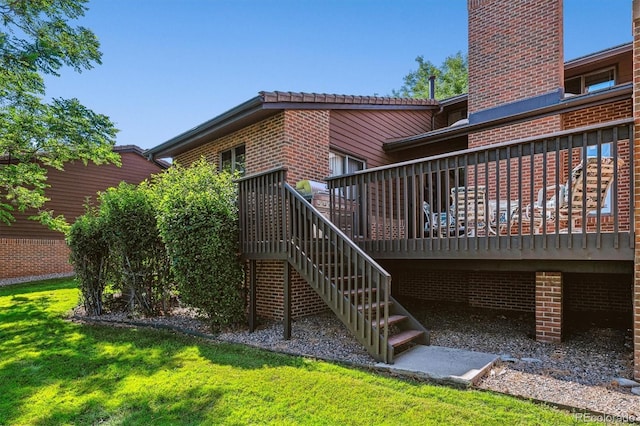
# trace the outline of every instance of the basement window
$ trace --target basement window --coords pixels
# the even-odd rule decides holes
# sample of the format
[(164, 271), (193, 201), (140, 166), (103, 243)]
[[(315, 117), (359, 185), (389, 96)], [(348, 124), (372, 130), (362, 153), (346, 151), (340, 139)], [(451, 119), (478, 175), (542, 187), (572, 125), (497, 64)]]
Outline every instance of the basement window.
[(242, 145), (222, 152), (221, 155), (220, 166), (220, 170), (228, 171), (233, 172), (237, 172), (243, 176), (245, 172), (245, 147), (246, 146)]
[(613, 87), (616, 83), (616, 78), (615, 67), (611, 67), (571, 78), (565, 80), (565, 93), (578, 94), (585, 94)]

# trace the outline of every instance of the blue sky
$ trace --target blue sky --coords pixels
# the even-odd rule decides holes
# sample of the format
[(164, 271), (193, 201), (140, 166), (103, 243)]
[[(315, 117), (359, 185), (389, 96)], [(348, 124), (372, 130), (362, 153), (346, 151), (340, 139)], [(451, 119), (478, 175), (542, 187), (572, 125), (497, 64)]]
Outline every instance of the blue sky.
[[(81, 74), (66, 70), (60, 78), (47, 78), (47, 96), (75, 98), (95, 111), (108, 115), (119, 127), (118, 144), (135, 144), (143, 148), (151, 148), (255, 96), (262, 90), (298, 91), (363, 95), (387, 95), (402, 85), (403, 76), (415, 68), (415, 57), (421, 55), (438, 66), (446, 56), (461, 51), (467, 53), (467, 0), (89, 0), (87, 15), (78, 23), (93, 30), (101, 41), (103, 64)], [(564, 0), (565, 60), (631, 41), (631, 0)]]

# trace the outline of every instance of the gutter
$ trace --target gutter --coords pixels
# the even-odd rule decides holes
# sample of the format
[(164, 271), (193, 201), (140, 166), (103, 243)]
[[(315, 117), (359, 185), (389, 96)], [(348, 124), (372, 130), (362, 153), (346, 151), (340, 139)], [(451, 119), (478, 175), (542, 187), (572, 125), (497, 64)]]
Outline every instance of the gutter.
[(445, 128), (401, 139), (389, 139), (383, 145), (384, 152), (392, 152), (439, 142), (502, 126), (506, 124), (514, 124), (556, 114), (560, 112), (569, 112), (589, 106), (593, 106), (631, 98), (633, 89), (633, 83), (629, 83), (606, 90), (584, 95), (566, 98), (555, 104), (519, 113), (504, 116), (494, 119), (472, 124), (468, 124)]
[(163, 143), (144, 152), (148, 159), (152, 160), (158, 157), (162, 157), (162, 154), (171, 149), (175, 149), (189, 143), (194, 139), (198, 137), (203, 137), (213, 132), (222, 127), (233, 123), (261, 109), (263, 104), (262, 96), (257, 96), (205, 122), (170, 139)]

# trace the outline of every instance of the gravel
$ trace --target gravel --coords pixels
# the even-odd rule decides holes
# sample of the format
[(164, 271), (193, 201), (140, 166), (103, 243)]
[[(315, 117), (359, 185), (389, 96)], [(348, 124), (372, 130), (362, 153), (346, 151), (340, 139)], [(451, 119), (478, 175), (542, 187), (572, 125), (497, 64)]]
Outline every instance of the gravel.
[[(593, 327), (568, 333), (563, 343), (555, 345), (536, 342), (533, 337), (534, 320), (531, 314), (524, 313), (518, 314), (474, 309), (440, 303), (414, 305), (404, 303), (431, 332), (431, 344), (498, 354), (502, 358), (476, 386), (483, 389), (614, 416), (613, 420), (640, 420), (640, 396), (633, 394), (640, 389), (620, 386), (615, 378), (633, 379), (632, 331)], [(82, 308), (77, 308), (73, 318), (82, 321), (103, 321), (134, 325), (152, 325), (205, 336), (218, 341), (234, 342), (286, 353), (369, 366), (375, 362), (336, 317), (329, 312), (292, 321), (292, 338), (284, 341), (282, 321), (263, 321), (252, 334), (245, 328), (236, 328), (214, 335), (209, 332), (205, 323), (197, 319), (192, 311), (178, 308), (171, 316), (155, 318), (133, 318), (124, 314), (109, 314), (92, 318), (84, 316)]]
[(56, 273), (43, 275), (22, 277), (8, 278), (0, 279), (0, 286), (29, 282), (36, 281), (52, 279), (57, 278), (64, 278), (69, 277), (74, 275), (74, 272), (66, 273)]

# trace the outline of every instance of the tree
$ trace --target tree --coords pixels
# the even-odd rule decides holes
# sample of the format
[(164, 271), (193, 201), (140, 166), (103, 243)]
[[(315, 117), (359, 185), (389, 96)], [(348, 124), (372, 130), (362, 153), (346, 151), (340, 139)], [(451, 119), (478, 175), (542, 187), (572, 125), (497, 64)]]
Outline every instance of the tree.
[(61, 218), (53, 219), (52, 213), (44, 210), (47, 174), (45, 166), (63, 170), (65, 162), (73, 161), (119, 164), (119, 156), (112, 151), (117, 130), (107, 116), (96, 113), (82, 105), (77, 99), (54, 99), (44, 102), (45, 90), (44, 75), (59, 76), (59, 71), (66, 66), (80, 73), (102, 62), (98, 39), (91, 31), (81, 26), (72, 26), (68, 22), (84, 16), (86, 0), (0, 0), (0, 221), (9, 224), (15, 219), (12, 212), (33, 209), (38, 213), (33, 217), (55, 229), (65, 222)]
[(397, 91), (393, 89), (393, 96), (407, 97), (425, 99), (429, 98), (429, 76), (435, 76), (435, 99), (443, 99), (447, 98), (468, 92), (468, 70), (467, 57), (458, 51), (455, 55), (449, 56), (445, 59), (441, 66), (437, 67), (429, 61), (425, 61), (424, 56), (419, 56), (415, 59), (418, 64), (418, 69), (407, 74), (404, 78), (404, 85)]

